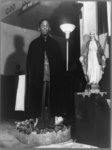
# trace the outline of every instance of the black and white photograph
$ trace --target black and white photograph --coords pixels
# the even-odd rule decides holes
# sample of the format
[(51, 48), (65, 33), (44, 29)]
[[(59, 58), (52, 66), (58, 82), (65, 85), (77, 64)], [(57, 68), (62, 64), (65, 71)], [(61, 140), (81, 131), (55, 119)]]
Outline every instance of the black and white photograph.
[(75, 0), (0, 0), (0, 148), (32, 148), (46, 148), (55, 148), (94, 149), (111, 149), (112, 140), (111, 139), (111, 65), (111, 7), (112, 5), (110, 0), (105, 1), (95, 0), (91, 1)]

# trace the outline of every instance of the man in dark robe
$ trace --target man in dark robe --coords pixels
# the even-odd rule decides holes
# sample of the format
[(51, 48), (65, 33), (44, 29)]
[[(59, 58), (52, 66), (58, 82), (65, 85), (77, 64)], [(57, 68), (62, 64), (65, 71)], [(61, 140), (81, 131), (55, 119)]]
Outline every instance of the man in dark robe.
[[(41, 113), (43, 102), (44, 97), (47, 91), (43, 93), (45, 89), (49, 91), (47, 94), (49, 93), (49, 100), (46, 101), (48, 102), (44, 102), (44, 105), (49, 103), (50, 113), (51, 116), (56, 115), (61, 115), (62, 110), (63, 106), (65, 90), (64, 92), (64, 81), (65, 83), (64, 74), (64, 65), (62, 57), (60, 48), (56, 40), (49, 34), (50, 30), (50, 26), (48, 20), (44, 19), (46, 20), (41, 20), (39, 26), (40, 33), (41, 33), (39, 37), (32, 41), (29, 47), (27, 58), (27, 65), (26, 84), (26, 92), (25, 109), (27, 118), (33, 118), (38, 117), (42, 114)], [(48, 72), (46, 72), (45, 74), (45, 64), (48, 63)], [(49, 77), (44, 77), (48, 74), (47, 73), (49, 74)], [(45, 58), (47, 58), (47, 61), (45, 61)]]

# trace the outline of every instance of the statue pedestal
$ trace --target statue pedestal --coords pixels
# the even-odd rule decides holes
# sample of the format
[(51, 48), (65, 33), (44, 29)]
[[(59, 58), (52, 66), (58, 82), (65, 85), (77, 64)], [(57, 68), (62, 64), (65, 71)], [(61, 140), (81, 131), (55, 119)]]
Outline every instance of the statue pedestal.
[(104, 92), (100, 92), (100, 86), (97, 84), (90, 84), (92, 85), (87, 85), (85, 91), (86, 94), (88, 92), (92, 94), (92, 93), (96, 94), (94, 93), (99, 94)]
[(91, 87), (91, 91), (90, 89), (91, 93), (100, 93), (100, 88), (98, 84), (92, 84)]
[(110, 137), (110, 108), (108, 104), (107, 99), (109, 99), (109, 93), (105, 92), (94, 93), (88, 92), (82, 92), (78, 93), (75, 93), (75, 115), (76, 121), (75, 119), (76, 125), (76, 135), (79, 140), (78, 142), (84, 142), (82, 143), (88, 142), (88, 144), (96, 145), (97, 146), (101, 146), (102, 144), (107, 145), (109, 145)]

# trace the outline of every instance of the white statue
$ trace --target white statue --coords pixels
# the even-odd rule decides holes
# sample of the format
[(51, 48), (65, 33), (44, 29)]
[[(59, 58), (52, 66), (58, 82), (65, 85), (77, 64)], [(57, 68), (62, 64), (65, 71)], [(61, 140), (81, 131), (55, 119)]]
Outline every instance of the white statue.
[(106, 65), (106, 58), (104, 54), (104, 52), (98, 40), (96, 40), (95, 35), (94, 31), (93, 33), (92, 31), (90, 34), (90, 39), (87, 43), (83, 52), (80, 58), (80, 62), (82, 63), (83, 70), (88, 84), (86, 85), (89, 87), (90, 87), (91, 92), (95, 93), (100, 91), (99, 88), (99, 81), (101, 80), (103, 72), (104, 72), (104, 69)]

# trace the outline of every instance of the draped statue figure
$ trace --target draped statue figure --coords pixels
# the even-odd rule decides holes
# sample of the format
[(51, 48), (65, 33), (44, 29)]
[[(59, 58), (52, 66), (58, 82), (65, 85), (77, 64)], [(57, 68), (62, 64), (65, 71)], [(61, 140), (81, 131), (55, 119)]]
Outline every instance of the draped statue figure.
[(95, 93), (100, 91), (99, 87), (99, 83), (102, 78), (102, 74), (104, 73), (104, 69), (106, 65), (106, 58), (104, 54), (104, 52), (98, 40), (96, 40), (95, 34), (96, 33), (92, 32), (90, 34), (90, 39), (86, 44), (84, 51), (82, 53), (81, 57), (79, 58), (82, 65), (83, 69), (87, 82), (86, 90), (89, 90), (94, 93), (95, 91)]

